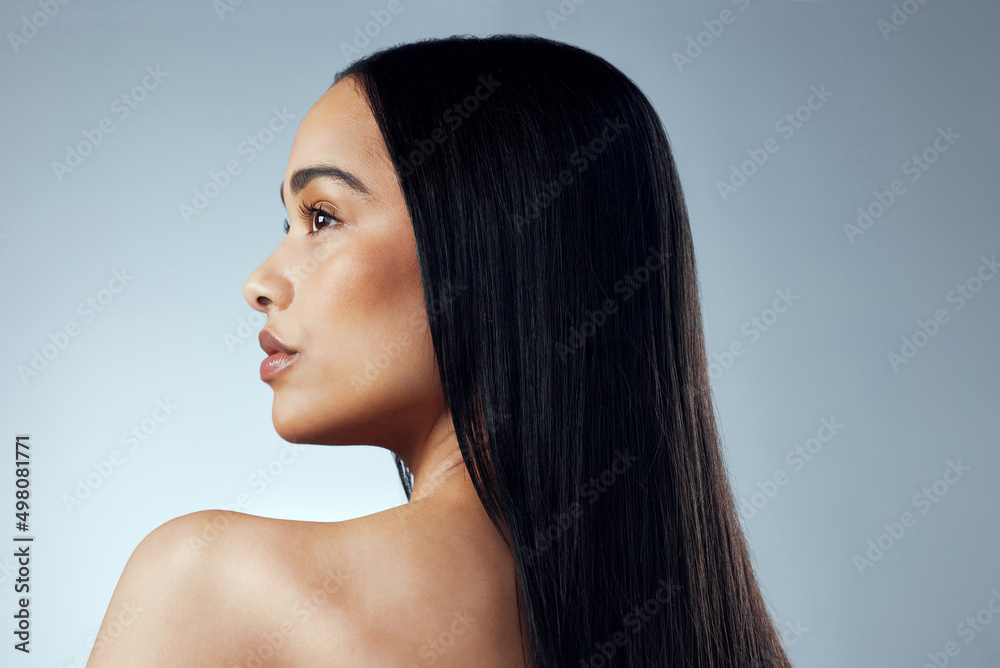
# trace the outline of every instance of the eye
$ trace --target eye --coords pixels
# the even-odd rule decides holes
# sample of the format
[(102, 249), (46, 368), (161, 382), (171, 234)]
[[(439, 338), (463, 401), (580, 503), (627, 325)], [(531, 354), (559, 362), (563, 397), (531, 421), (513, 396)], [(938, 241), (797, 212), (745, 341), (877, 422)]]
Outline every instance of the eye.
[[(311, 228), (307, 235), (315, 234), (327, 227), (341, 224), (341, 222), (334, 213), (321, 206), (302, 202), (298, 208), (302, 220)], [(290, 224), (287, 218), (283, 224), (283, 229), (286, 235), (290, 232)]]
[(333, 211), (328, 210), (321, 205), (309, 204), (304, 202), (299, 205), (299, 211), (303, 220), (309, 225), (310, 230), (307, 234), (311, 235), (316, 233), (327, 227), (336, 225), (341, 223)]

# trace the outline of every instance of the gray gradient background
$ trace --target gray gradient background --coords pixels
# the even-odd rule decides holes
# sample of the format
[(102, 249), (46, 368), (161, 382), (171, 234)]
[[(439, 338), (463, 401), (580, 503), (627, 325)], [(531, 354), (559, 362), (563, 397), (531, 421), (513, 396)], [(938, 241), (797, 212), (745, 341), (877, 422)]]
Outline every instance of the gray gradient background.
[[(1000, 280), (989, 280), (960, 311), (946, 296), (1000, 251), (997, 196), (1000, 152), (1000, 7), (996, 2), (930, 0), (885, 40), (877, 22), (891, 20), (893, 2), (752, 0), (745, 9), (733, 2), (584, 2), (553, 28), (544, 14), (559, 3), (403, 1), (403, 10), (361, 51), (429, 36), (514, 32), (544, 35), (592, 49), (631, 76), (655, 103), (670, 137), (691, 215), (710, 355), (741, 341), (746, 352), (712, 381), (735, 493), (746, 500), (780, 470), (789, 478), (745, 524), (767, 600), (785, 634), (792, 661), (801, 667), (921, 666), (953, 640), (960, 651), (948, 664), (968, 668), (1000, 665), (1000, 619), (993, 619), (967, 643), (957, 626), (986, 608), (1000, 584), (997, 473)], [(271, 390), (258, 379), (259, 350), (254, 335), (230, 349), (224, 341), (252, 311), (241, 297), (242, 282), (282, 239), (279, 188), (297, 123), (347, 62), (340, 46), (388, 2), (335, 3), (245, 1), (220, 17), (210, 0), (163, 3), (70, 1), (16, 52), (6, 37), (0, 50), (3, 79), (0, 274), (5, 290), (0, 397), (3, 471), (0, 542), (7, 544), (13, 531), (13, 436), (32, 435), (32, 654), (22, 655), (5, 629), (0, 665), (82, 666), (118, 578), (134, 546), (157, 525), (187, 512), (228, 506), (247, 493), (246, 513), (330, 522), (383, 510), (404, 500), (388, 451), (370, 447), (306, 448), (264, 490), (250, 482), (255, 471), (276, 461), (284, 445), (270, 424)], [(781, 148), (725, 202), (715, 185), (770, 136)], [(909, 363), (894, 371), (886, 357), (940, 308), (951, 317)], [(177, 210), (232, 159), (243, 171), (187, 225)], [(851, 244), (843, 228), (897, 178), (907, 187), (883, 216)], [(16, 370), (72, 319), (82, 328), (38, 376), (24, 383)], [(105, 117), (115, 128), (61, 183), (51, 166)], [(680, 72), (672, 57), (727, 7), (736, 19)], [(71, 513), (62, 500), (116, 448), (125, 461)], [(854, 561), (905, 511), (917, 522), (862, 574)], [(939, 126), (960, 136), (915, 183), (903, 171), (904, 162), (932, 145)], [(238, 152), (240, 143), (266, 126), (276, 106), (295, 117), (252, 162)], [(123, 266), (135, 279), (89, 324), (76, 305), (100, 292)], [(179, 406), (135, 452), (122, 445), (121, 434), (151, 416), (159, 398)], [(912, 501), (957, 459), (970, 469), (925, 514)], [(794, 470), (785, 454), (815, 436), (824, 417), (844, 425), (803, 468)], [(833, 94), (790, 139), (774, 127), (822, 85)], [(169, 74), (124, 120), (111, 103), (140, 83), (149, 65)], [(770, 306), (780, 288), (799, 297), (755, 342), (741, 328)], [(3, 2), (0, 24), (5, 35), (41, 9), (34, 1)], [(10, 556), (0, 557), (0, 608), (9, 627), (14, 607)]]

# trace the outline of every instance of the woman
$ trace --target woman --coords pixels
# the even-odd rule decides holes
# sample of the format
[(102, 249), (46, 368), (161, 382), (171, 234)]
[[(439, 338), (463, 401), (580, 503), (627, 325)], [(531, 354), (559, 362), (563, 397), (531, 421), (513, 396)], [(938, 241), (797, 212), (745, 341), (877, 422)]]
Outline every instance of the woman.
[(293, 443), (378, 445), (393, 452), (409, 504), (343, 523), (295, 522), (213, 510), (168, 521), (144, 539), (130, 559), (113, 595), (90, 666), (608, 666), (788, 667), (757, 583), (724, 470), (707, 374), (692, 240), (678, 175), (661, 122), (636, 84), (604, 60), (578, 48), (532, 36), (428, 40), (373, 53), (348, 67), (306, 115), (296, 135), (280, 194), (289, 213), (286, 238), (245, 283), (245, 299), (268, 317), (259, 339), (267, 355), (260, 376), (274, 389), (273, 421), (279, 436)]

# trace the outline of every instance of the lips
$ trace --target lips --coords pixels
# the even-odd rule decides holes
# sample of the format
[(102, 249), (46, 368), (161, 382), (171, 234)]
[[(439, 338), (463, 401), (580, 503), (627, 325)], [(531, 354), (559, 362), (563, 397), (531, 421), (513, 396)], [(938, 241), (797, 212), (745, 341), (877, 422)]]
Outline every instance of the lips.
[(261, 347), (268, 356), (261, 364), (260, 369), (261, 380), (266, 382), (272, 379), (291, 365), (298, 357), (298, 352), (292, 349), (272, 333), (266, 330), (261, 330), (258, 338)]
[(297, 352), (288, 346), (275, 335), (264, 328), (260, 332), (258, 337), (260, 346), (265, 353), (269, 355), (279, 352), (291, 355)]

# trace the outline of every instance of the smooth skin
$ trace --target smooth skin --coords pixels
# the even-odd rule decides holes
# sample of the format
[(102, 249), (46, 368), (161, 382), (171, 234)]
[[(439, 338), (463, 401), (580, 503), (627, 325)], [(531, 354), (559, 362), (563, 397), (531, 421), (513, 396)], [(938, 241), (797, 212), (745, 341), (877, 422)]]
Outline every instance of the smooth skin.
[[(522, 607), (520, 634), (513, 557), (485, 513), (465, 466), (445, 403), (430, 336), (412, 226), (396, 176), (374, 118), (354, 82), (347, 77), (328, 90), (309, 111), (295, 136), (281, 193), (291, 222), (288, 236), (246, 282), (243, 294), (252, 307), (268, 315), (265, 328), (296, 352), (293, 363), (268, 382), (274, 393), (272, 416), (277, 433), (289, 442), (334, 445), (368, 444), (385, 447), (399, 455), (414, 473), (414, 490), (409, 504), (353, 520), (329, 523), (281, 520), (222, 510), (201, 511), (170, 520), (147, 535), (131, 555), (114, 592), (87, 667), (235, 666), (508, 667), (530, 664)], [(355, 177), (367, 192), (359, 192), (341, 178), (320, 176), (293, 191), (293, 175), (301, 169), (333, 166)], [(299, 206), (323, 209), (303, 216)], [(396, 352), (385, 365), (385, 345)]]

